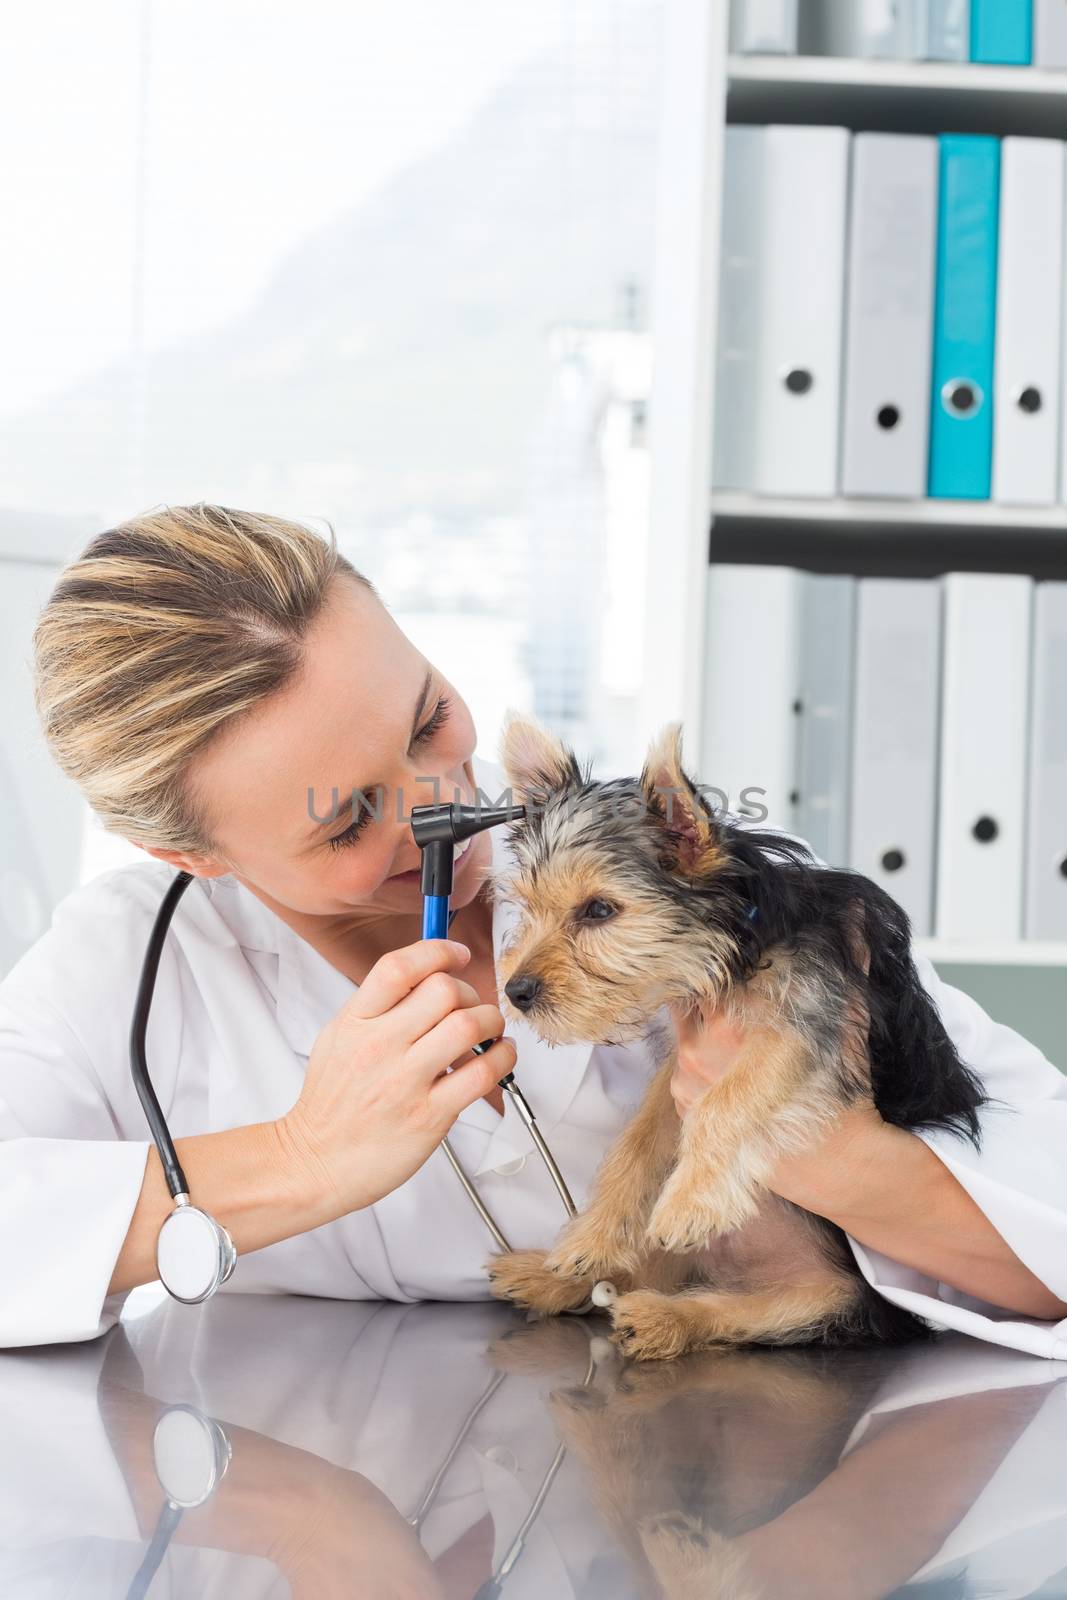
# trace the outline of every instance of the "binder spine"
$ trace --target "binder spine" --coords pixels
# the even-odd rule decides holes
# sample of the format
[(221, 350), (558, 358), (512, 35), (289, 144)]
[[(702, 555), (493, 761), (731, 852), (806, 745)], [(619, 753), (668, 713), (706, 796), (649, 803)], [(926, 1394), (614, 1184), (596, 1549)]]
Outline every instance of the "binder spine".
[(945, 638), (936, 932), (940, 938), (1013, 940), (1021, 937), (1024, 867), (1025, 794), (1029, 732), (1029, 671), (1033, 583), (1030, 577), (957, 572), (945, 577)]
[(1031, 688), (1032, 714), (1028, 793), (1027, 868), (1024, 923), (1024, 936), (1031, 939), (1067, 940), (1067, 583), (1049, 581), (1035, 585), (1034, 630)]
[(1032, 0), (972, 0), (971, 37), (971, 60), (991, 64), (1027, 65), (1031, 62), (1032, 40)]
[(970, 51), (970, 0), (929, 0), (928, 30), (925, 55), (927, 59), (942, 61), (968, 61)]
[(718, 322), (712, 482), (715, 488), (750, 490), (755, 487), (757, 425), (756, 386), (761, 330), (760, 308), (765, 270), (765, 248), (762, 225), (762, 176), (764, 129), (758, 127), (728, 126), (725, 131)]
[(757, 402), (756, 489), (767, 494), (830, 496), (837, 491), (848, 164), (851, 135), (840, 127), (768, 126), (764, 131), (764, 272)]
[(1033, 29), (1033, 51), (1034, 61), (1037, 66), (1048, 69), (1067, 69), (1067, 7), (1062, 0), (1034, 0)]
[(1064, 209), (1064, 146), (1060, 140), (1006, 137), (1001, 148), (1001, 191), (996, 323), (993, 495), (998, 502), (1052, 505), (1056, 500), (1060, 397), (1060, 363)]
[(922, 497), (926, 489), (931, 373), (931, 346), (937, 216), (937, 141), (926, 137), (861, 132), (853, 140), (845, 373), (842, 442), (842, 491), (849, 495)]
[(938, 251), (935, 287), (934, 346), (928, 490), (930, 497), (986, 499), (990, 496), (993, 428), (993, 380), (998, 228), (1000, 144), (997, 138), (983, 135), (941, 135), (940, 144)]
[(798, 0), (731, 0), (730, 15), (729, 48), (738, 53), (795, 54), (797, 49)]

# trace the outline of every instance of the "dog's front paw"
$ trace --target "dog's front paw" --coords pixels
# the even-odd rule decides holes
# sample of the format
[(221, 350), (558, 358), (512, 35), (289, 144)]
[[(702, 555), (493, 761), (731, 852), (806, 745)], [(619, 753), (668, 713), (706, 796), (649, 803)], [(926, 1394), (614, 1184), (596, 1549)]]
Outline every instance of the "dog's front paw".
[(654, 1291), (635, 1291), (619, 1297), (610, 1308), (613, 1331), (612, 1338), (624, 1356), (638, 1360), (653, 1360), (668, 1359), (683, 1354), (690, 1346), (692, 1334), (690, 1321), (683, 1304), (676, 1298)]
[(637, 1524), (637, 1533), (663, 1594), (675, 1596), (731, 1596), (738, 1600), (749, 1600), (764, 1592), (762, 1585), (752, 1581), (748, 1564), (740, 1545), (721, 1536), (682, 1508), (643, 1518)]
[(671, 1179), (664, 1188), (649, 1219), (645, 1236), (651, 1245), (671, 1252), (682, 1253), (701, 1249), (711, 1236), (729, 1233), (743, 1226), (758, 1214), (759, 1204), (752, 1191), (740, 1184), (719, 1183), (713, 1188), (708, 1186), (706, 1179), (699, 1189), (693, 1183)]
[(635, 1271), (639, 1263), (638, 1253), (632, 1240), (619, 1224), (606, 1225), (588, 1214), (582, 1214), (567, 1225), (545, 1260), (545, 1267), (564, 1278), (608, 1279)]
[(554, 1315), (577, 1309), (588, 1300), (593, 1284), (593, 1279), (565, 1278), (545, 1266), (546, 1252), (542, 1250), (512, 1251), (492, 1257), (486, 1266), (493, 1296), (520, 1306)]

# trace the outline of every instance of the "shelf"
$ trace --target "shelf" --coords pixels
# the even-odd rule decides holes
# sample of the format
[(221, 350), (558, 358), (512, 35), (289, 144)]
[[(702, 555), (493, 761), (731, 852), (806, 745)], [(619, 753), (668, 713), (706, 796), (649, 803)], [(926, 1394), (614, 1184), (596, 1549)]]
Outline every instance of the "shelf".
[(1067, 73), (1029, 67), (855, 59), (827, 56), (745, 56), (730, 56), (728, 64), (727, 119), (732, 122), (778, 122), (823, 123), (892, 131), (963, 131), (1064, 137)]
[(1027, 940), (996, 942), (957, 941), (934, 938), (921, 938), (913, 941), (913, 949), (916, 954), (924, 955), (936, 965), (973, 965), (1059, 968), (1067, 966), (1067, 942)]
[(1036, 577), (1067, 578), (1067, 507), (1017, 507), (985, 501), (781, 498), (723, 491), (712, 495), (709, 558), (714, 561), (800, 566), (817, 571), (847, 570), (870, 575), (931, 576), (954, 570), (1029, 573)]
[(1032, 507), (1004, 505), (987, 501), (886, 499), (837, 497), (829, 499), (760, 496), (742, 492), (729, 491), (713, 495), (712, 507), (715, 518), (726, 517), (861, 526), (877, 525), (903, 529), (910, 526), (964, 528), (973, 533), (1004, 533), (1021, 529), (1067, 534), (1067, 505)]

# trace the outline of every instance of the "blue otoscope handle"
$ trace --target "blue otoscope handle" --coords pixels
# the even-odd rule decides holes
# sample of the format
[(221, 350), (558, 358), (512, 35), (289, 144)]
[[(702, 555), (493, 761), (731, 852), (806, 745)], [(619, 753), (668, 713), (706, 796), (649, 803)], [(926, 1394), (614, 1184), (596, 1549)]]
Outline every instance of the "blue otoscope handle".
[[(423, 939), (447, 938), (448, 934), (450, 897), (445, 895), (425, 895), (424, 899), (423, 914)], [(471, 1047), (476, 1055), (487, 1051), (496, 1040), (486, 1040)]]
[(428, 895), (424, 897), (423, 920), (423, 939), (446, 938), (448, 933), (449, 909), (449, 897)]

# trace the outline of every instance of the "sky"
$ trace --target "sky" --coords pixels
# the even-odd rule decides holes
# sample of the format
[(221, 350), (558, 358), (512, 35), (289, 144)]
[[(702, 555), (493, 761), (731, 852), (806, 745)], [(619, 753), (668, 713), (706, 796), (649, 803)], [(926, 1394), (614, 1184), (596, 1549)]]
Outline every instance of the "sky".
[(0, 415), (18, 411), (132, 348), (156, 349), (245, 307), (293, 241), (372, 192), (458, 128), (521, 62), (568, 37), (582, 22), (572, 0), (298, 0), (35, 0), (8, 15), (0, 64), (0, 138), (8, 157), (0, 171), (0, 200), (10, 246), (0, 255)]

